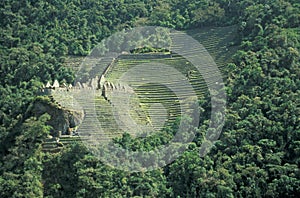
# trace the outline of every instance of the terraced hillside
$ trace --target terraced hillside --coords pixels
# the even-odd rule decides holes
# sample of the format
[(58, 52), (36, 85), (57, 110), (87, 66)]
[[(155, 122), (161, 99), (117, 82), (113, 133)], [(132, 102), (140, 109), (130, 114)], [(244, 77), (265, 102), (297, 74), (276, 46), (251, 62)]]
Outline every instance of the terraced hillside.
[[(201, 74), (184, 58), (177, 56), (172, 58), (162, 59), (139, 60), (133, 59), (119, 59), (107, 73), (106, 80), (114, 83), (118, 83), (118, 79), (127, 72), (140, 65), (147, 64), (149, 65), (149, 71), (143, 71), (152, 74), (152, 69), (151, 65), (168, 65), (173, 67), (181, 73), (179, 76), (177, 72), (170, 73), (165, 77), (168, 84), (163, 85), (155, 82), (151, 83), (144, 83), (138, 79), (131, 80), (130, 85), (134, 90), (137, 96), (133, 102), (139, 101), (137, 105), (133, 105), (129, 115), (138, 123), (147, 123), (155, 129), (161, 129), (165, 123), (167, 127), (181, 115), (180, 101), (184, 98), (180, 98), (167, 86), (173, 86), (178, 92), (185, 93), (187, 84), (191, 84), (197, 96), (201, 97), (207, 89), (206, 85), (202, 79)], [(185, 96), (187, 98), (193, 95), (193, 94)], [(143, 78), (143, 74), (141, 73), (141, 78)], [(144, 76), (145, 79), (150, 76)], [(137, 111), (143, 112), (138, 114)]]
[[(157, 129), (161, 127), (163, 121), (166, 121), (167, 125), (172, 123), (180, 114), (180, 102), (174, 93), (166, 87), (153, 83), (143, 84), (139, 82), (135, 84), (131, 82), (131, 85), (138, 96), (140, 104), (138, 108), (145, 112), (148, 120), (150, 119), (150, 123), (155, 123), (153, 127)], [(180, 86), (185, 79), (191, 84), (198, 97), (203, 97), (204, 93), (208, 92), (206, 84), (203, 79), (202, 74), (188, 61), (180, 56), (173, 55), (173, 58), (155, 59), (155, 58), (140, 60), (142, 59), (132, 59), (128, 58), (124, 59), (119, 59), (110, 69), (107, 73), (106, 78), (109, 82), (118, 83), (118, 79), (127, 72), (138, 65), (149, 64), (159, 64), (170, 65), (183, 74), (183, 78), (177, 78), (177, 81), (169, 82)], [(224, 66), (229, 62), (231, 57), (236, 50), (237, 49), (233, 46), (236, 33), (236, 26), (229, 26), (231, 27), (196, 29), (186, 32), (202, 44), (212, 57), (221, 71), (224, 71)], [(190, 48), (187, 53), (193, 54), (195, 49)], [(137, 120), (141, 120), (139, 117), (131, 116)], [(130, 114), (134, 115), (134, 107)], [(165, 78), (170, 78), (171, 73)], [(155, 105), (159, 103), (164, 106)], [(156, 120), (157, 122), (153, 122), (152, 120)]]
[[(237, 33), (237, 26), (228, 26), (226, 27), (211, 27), (199, 28), (186, 31), (187, 34), (191, 36), (204, 46), (205, 48), (210, 54), (214, 59), (216, 63), (221, 70), (230, 60), (232, 56), (237, 49), (234, 45), (236, 39)], [(76, 56), (68, 56), (65, 61), (65, 66), (71, 68), (77, 72), (81, 63), (84, 59), (84, 57)]]
[[(207, 50), (214, 60), (221, 71), (222, 72), (226, 72), (224, 70), (224, 66), (230, 61), (233, 55), (237, 50), (237, 46), (235, 45), (237, 38), (237, 26), (228, 26), (226, 27), (209, 27), (198, 29), (189, 30), (188, 29), (187, 34), (191, 36), (204, 46), (206, 50)], [(223, 74), (223, 76), (227, 76), (224, 73)]]
[[(125, 131), (135, 135), (132, 129), (141, 131), (149, 129), (147, 127), (137, 129), (137, 125), (149, 126), (150, 129), (160, 130), (162, 127), (170, 125), (181, 115), (180, 98), (169, 88), (158, 83), (142, 83), (132, 80), (130, 83), (136, 94), (126, 99), (129, 105), (129, 110), (126, 109), (116, 112), (114, 108), (109, 101), (99, 94), (95, 97), (95, 106), (99, 122), (104, 130), (106, 138), (112, 138), (120, 135)], [(198, 98), (202, 97), (208, 90), (201, 73), (187, 60), (178, 55), (174, 55), (170, 58), (132, 59), (131, 58), (117, 59), (106, 73), (105, 77), (107, 81), (115, 84), (119, 83), (119, 79), (127, 72), (139, 65), (152, 64), (157, 65), (168, 65), (179, 71), (182, 75), (178, 78), (178, 74), (174, 73), (169, 73), (168, 78), (171, 79), (170, 84), (176, 85), (178, 90), (184, 92), (187, 87), (181, 82), (185, 81), (190, 83)], [(187, 33), (197, 40), (202, 44), (212, 57), (221, 71), (223, 71), (224, 66), (229, 62), (232, 55), (237, 49), (233, 45), (236, 33), (236, 26), (229, 27), (207, 28), (187, 31)], [(66, 66), (77, 69), (80, 61), (80, 57), (69, 57)], [(72, 142), (79, 138), (69, 137), (64, 137), (64, 144), (68, 144), (68, 141)], [(126, 105), (124, 98), (124, 104), (119, 104), (118, 108)], [(119, 103), (122, 103), (123, 98), (119, 98)], [(92, 73), (95, 73), (96, 69), (91, 69)], [(189, 49), (191, 53), (195, 49)], [(106, 59), (105, 64), (110, 63)], [(151, 66), (149, 72), (152, 73)], [(45, 144), (49, 147), (50, 143)], [(119, 94), (118, 97), (124, 97)], [(189, 96), (184, 99), (187, 100)]]

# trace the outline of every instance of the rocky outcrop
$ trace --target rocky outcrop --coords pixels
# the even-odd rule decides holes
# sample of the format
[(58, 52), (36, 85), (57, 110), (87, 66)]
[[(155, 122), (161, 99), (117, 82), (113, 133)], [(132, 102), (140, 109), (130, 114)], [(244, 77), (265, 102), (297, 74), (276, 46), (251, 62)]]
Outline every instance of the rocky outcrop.
[(33, 114), (38, 117), (39, 116), (45, 113), (48, 113), (51, 117), (51, 118), (48, 122), (49, 125), (53, 128), (50, 135), (57, 136), (60, 131), (62, 135), (70, 135), (71, 132), (73, 128), (77, 127), (82, 122), (84, 117), (84, 113), (83, 111), (79, 111), (67, 109), (64, 108), (59, 105), (52, 100), (50, 95), (50, 97), (39, 97), (34, 103), (32, 109)]

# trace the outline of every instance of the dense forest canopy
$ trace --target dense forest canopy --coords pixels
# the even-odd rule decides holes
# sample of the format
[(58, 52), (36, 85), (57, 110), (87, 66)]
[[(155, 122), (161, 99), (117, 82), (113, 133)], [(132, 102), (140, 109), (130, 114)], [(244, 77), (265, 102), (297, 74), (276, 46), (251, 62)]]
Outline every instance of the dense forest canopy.
[[(300, 193), (300, 53), (300, 4), (298, 0), (173, 0), (169, 1), (123, 0), (52, 0), (1, 0), (0, 5), (1, 33), (0, 40), (1, 67), (0, 78), (0, 197), (169, 197), (297, 197)], [(68, 55), (85, 56), (103, 39), (117, 31), (143, 25), (151, 25), (168, 27), (180, 30), (196, 29), (212, 26), (225, 26), (234, 25), (238, 27), (233, 45), (238, 49), (231, 60), (223, 69), (227, 95), (226, 123), (220, 138), (209, 153), (205, 157), (199, 158), (199, 149), (209, 122), (208, 116), (204, 116), (195, 138), (183, 155), (172, 163), (157, 170), (134, 173), (130, 173), (108, 167), (94, 156), (79, 142), (65, 146), (59, 153), (48, 153), (43, 151), (42, 144), (50, 133), (52, 127), (47, 124), (50, 116), (46, 114), (36, 117), (33, 111), (36, 100), (50, 100), (36, 96), (43, 83), (56, 79), (60, 82), (73, 83), (75, 72), (64, 64)], [(115, 141), (125, 148), (148, 150), (167, 141), (176, 129), (176, 124), (164, 133), (150, 138), (146, 141), (135, 139), (127, 134)], [(209, 109), (209, 103), (203, 99), (200, 103), (207, 112)]]

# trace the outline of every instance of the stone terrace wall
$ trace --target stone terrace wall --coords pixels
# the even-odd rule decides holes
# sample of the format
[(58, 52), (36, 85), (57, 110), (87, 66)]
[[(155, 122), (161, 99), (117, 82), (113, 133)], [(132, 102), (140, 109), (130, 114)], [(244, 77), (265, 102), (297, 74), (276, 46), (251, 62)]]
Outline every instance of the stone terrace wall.
[(147, 54), (122, 54), (118, 56), (118, 59), (156, 59), (171, 58), (172, 56), (172, 54), (156, 53), (150, 54), (151, 53)]

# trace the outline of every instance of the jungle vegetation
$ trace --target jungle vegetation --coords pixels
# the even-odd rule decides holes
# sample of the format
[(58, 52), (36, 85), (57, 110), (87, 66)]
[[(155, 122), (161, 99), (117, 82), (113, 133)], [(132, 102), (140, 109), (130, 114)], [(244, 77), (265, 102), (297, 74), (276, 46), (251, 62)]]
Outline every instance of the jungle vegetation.
[[(1, 0), (0, 5), (0, 67), (0, 197), (159, 197), (297, 197), (300, 193), (300, 53), (300, 4), (298, 0), (173, 0), (169, 1), (151, 0), (52, 0)], [(230, 61), (222, 68), (227, 95), (226, 122), (221, 135), (211, 151), (205, 157), (199, 157), (199, 150), (208, 122), (208, 116), (205, 117), (194, 140), (180, 157), (170, 164), (157, 170), (134, 173), (130, 173), (108, 167), (93, 155), (79, 142), (66, 146), (58, 153), (43, 152), (42, 145), (52, 129), (46, 122), (51, 118), (46, 114), (39, 117), (33, 117), (32, 106), (43, 83), (56, 79), (61, 82), (73, 83), (75, 71), (63, 64), (68, 56), (86, 56), (96, 44), (116, 31), (142, 25), (153, 25), (173, 28), (180, 30), (194, 30), (209, 27), (236, 26), (235, 41), (231, 44), (237, 48)], [(149, 149), (168, 140), (176, 127), (169, 131), (149, 139), (147, 143), (135, 139), (126, 134), (116, 141), (125, 148)], [(208, 101), (202, 100), (205, 112), (209, 111)]]

